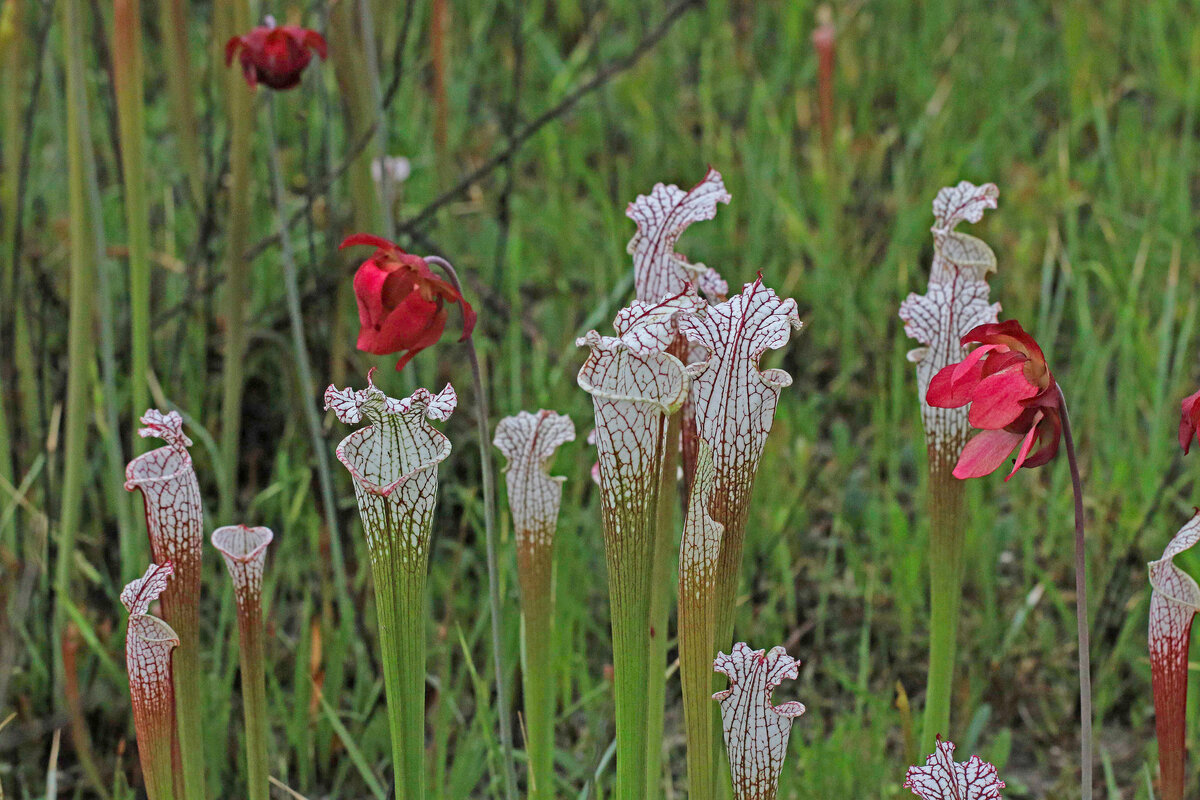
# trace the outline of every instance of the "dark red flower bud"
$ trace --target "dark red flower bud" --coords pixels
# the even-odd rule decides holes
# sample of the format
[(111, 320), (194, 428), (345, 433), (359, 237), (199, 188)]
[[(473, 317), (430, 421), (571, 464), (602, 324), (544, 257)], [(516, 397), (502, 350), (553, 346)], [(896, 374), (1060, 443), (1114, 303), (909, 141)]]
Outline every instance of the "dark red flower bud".
[(365, 244), (377, 247), (374, 254), (360, 265), (353, 280), (361, 327), (356, 347), (362, 351), (378, 355), (401, 353), (396, 369), (401, 370), (415, 354), (436, 343), (444, 333), (447, 316), (446, 303), (460, 303), (463, 309), (464, 327), (460, 341), (470, 337), (477, 317), (470, 305), (450, 283), (434, 275), (423, 258), (407, 253), (389, 240), (367, 234), (356, 234), (345, 239), (339, 248)]
[(253, 88), (260, 82), (275, 90), (286, 90), (298, 85), (303, 71), (311, 60), (313, 50), (323, 59), (327, 58), (327, 47), (324, 38), (318, 32), (295, 26), (275, 26), (272, 19), (268, 18), (268, 24), (256, 27), (244, 35), (232, 37), (227, 43), (225, 54), (227, 66), (231, 65), (235, 53), (241, 48), (240, 61), (247, 84)]

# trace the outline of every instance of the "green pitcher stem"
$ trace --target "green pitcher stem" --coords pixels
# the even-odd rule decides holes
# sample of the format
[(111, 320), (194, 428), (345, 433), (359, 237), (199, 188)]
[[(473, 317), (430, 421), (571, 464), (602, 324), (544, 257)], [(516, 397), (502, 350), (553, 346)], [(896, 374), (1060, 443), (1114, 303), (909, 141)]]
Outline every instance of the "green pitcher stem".
[(928, 752), (933, 749), (935, 737), (940, 734), (944, 739), (951, 737), (950, 712), (962, 578), (962, 558), (964, 534), (963, 515), (963, 483), (952, 474), (955, 459), (954, 448), (931, 449), (929, 453), (930, 473), (928, 507), (930, 518), (929, 551), (930, 561), (930, 640), (925, 712), (920, 752)]
[(389, 559), (372, 559), (387, 708), (392, 741), (395, 800), (423, 800), (425, 780), (424, 758), (425, 742), (425, 569), (428, 553), (410, 570)]
[[(648, 581), (642, 577), (648, 574), (647, 553), (609, 559), (611, 611), (613, 636), (614, 696), (616, 732), (616, 799), (621, 800), (639, 800), (645, 796), (648, 713), (646, 690), (648, 675), (649, 628), (648, 617)], [(620, 560), (634, 569), (623, 569), (624, 564), (614, 563)]]
[(199, 630), (198, 609), (180, 598), (164, 595), (162, 602), (162, 617), (177, 633), (180, 643), (173, 651), (171, 664), (175, 693), (177, 736), (182, 770), (176, 781), (176, 792), (182, 800), (203, 800), (206, 790), (203, 745), (204, 708), (201, 687), (202, 669), (199, 662)]
[(646, 702), (648, 711), (646, 767), (647, 771), (645, 800), (656, 800), (660, 794), (662, 779), (662, 758), (667, 650), (672, 583), (671, 578), (671, 556), (675, 549), (675, 508), (678, 504), (677, 471), (681, 426), (681, 413), (677, 412), (669, 417), (658, 502), (657, 521), (653, 546), (649, 623), (650, 646), (646, 692)]
[(553, 596), (552, 555), (548, 547), (539, 549), (525, 557), (520, 557), (522, 592), (522, 665), (526, 743), (529, 764), (528, 799), (533, 800), (551, 800), (554, 796), (553, 761), (554, 745), (554, 725), (556, 717), (552, 646), (554, 600)]
[(717, 739), (712, 719), (714, 705), (711, 699), (713, 679), (712, 665), (716, 648), (712, 631), (716, 600), (709, 590), (696, 591), (694, 586), (681, 580), (678, 619), (680, 669), (687, 750), (687, 769), (690, 800), (711, 800), (715, 795), (719, 764)]
[(269, 800), (269, 786), (268, 737), (269, 733), (266, 700), (264, 642), (261, 602), (258, 598), (253, 598), (244, 605), (239, 602), (238, 619), (239, 624), (241, 681), (246, 742), (247, 772), (248, 800)]
[[(510, 700), (503, 665), (502, 649), (503, 641), (500, 619), (501, 599), (499, 589), (499, 574), (495, 517), (495, 482), (489, 446), (490, 426), (485, 377), (473, 337), (467, 337), (466, 344), (475, 392), (475, 413), (479, 442), (485, 529), (485, 546), (487, 567), (492, 645), (492, 657), (496, 683), (499, 735), (503, 757), (503, 774), (506, 799), (516, 800), (516, 785), (513, 740), (511, 729)], [(463, 297), (462, 286), (456, 271), (450, 262), (437, 256), (428, 256), (425, 261), (440, 268), (447, 275), (459, 296)]]

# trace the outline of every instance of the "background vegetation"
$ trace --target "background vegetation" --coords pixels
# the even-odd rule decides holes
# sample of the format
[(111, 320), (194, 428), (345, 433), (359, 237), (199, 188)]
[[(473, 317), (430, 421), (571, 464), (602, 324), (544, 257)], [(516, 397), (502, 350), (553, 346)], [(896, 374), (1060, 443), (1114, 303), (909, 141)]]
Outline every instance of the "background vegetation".
[[(659, 181), (692, 185), (711, 163), (723, 172), (734, 202), (686, 234), (680, 249), (740, 284), (756, 274), (799, 303), (808, 330), (771, 363), (791, 372), (755, 490), (736, 636), (759, 648), (781, 643), (805, 663), (799, 681), (779, 693), (809, 706), (795, 727), (780, 794), (789, 798), (898, 797), (924, 687), (927, 613), (923, 438), (898, 302), (926, 284), (933, 194), (959, 179), (999, 184), (1000, 207), (970, 231), (992, 244), (1001, 265), (991, 293), (1040, 340), (1074, 411), (1088, 502), (1100, 797), (1149, 798), (1156, 765), (1145, 632), (1146, 568), (1200, 499), (1173, 437), (1181, 398), (1195, 389), (1198, 243), (1196, 140), (1200, 77), (1200, 5), (1172, 0), (836, 3), (835, 133), (826, 151), (818, 136), (813, 3), (718, 0), (675, 7), (644, 1), (448, 0), (441, 42), (429, 3), (374, 2), (382, 88), (395, 84), (383, 128), (387, 152), (412, 160), (395, 205), (401, 244), (454, 259), (476, 306), (496, 416), (549, 406), (590, 427), (591, 401), (575, 384), (578, 333), (607, 322), (631, 294), (626, 203)], [(66, 185), (67, 115), (61, 18), (49, 2), (7, 0), (5, 28), (0, 399), (13, 447), (0, 469), (0, 720), (0, 784), (11, 797), (96, 797), (87, 773), (120, 798), (136, 766), (123, 664), (124, 616), (116, 595), (140, 571), (121, 567), (120, 529), (141, 543), (140, 509), (120, 486), (133, 435), (125, 218), (110, 57), (111, 7), (84, 2), (84, 68), (103, 258), (96, 262), (94, 369), (88, 371), (84, 512), (76, 530), (60, 529), (70, 247)], [(346, 591), (338, 591), (301, 404), (320, 401), (297, 387), (269, 195), (263, 89), (255, 99), (250, 195), (249, 332), (236, 519), (216, 519), (224, 262), (228, 139), (212, 5), (192, 1), (186, 31), (206, 179), (199, 199), (190, 191), (166, 89), (181, 54), (166, 44), (153, 4), (144, 9), (152, 291), (151, 398), (186, 413), (211, 528), (240, 520), (276, 530), (266, 584), (273, 774), (309, 799), (380, 796), (391, 772), (365, 552), (347, 476), (335, 469)], [(996, 763), (1012, 798), (1074, 796), (1077, 738), (1070, 496), (1065, 462), (1036, 471), (974, 481), (952, 737)], [(358, 145), (342, 108), (366, 88), (338, 87), (331, 58), (275, 103), (309, 347), (317, 382), (360, 385), (373, 363), (391, 395), (452, 380), (466, 403), (471, 389), (462, 350), (446, 341), (396, 375), (391, 360), (353, 353), (354, 301), (346, 291), (356, 258), (334, 248), (372, 201), (339, 170)], [(443, 467), (431, 571), (429, 784), (437, 797), (495, 797), (499, 789), (474, 422), (462, 411), (446, 427), (456, 449)], [(558, 544), (560, 718), (557, 760), (562, 797), (606, 797), (612, 780), (608, 618), (597, 491), (587, 476), (593, 457), (582, 437), (559, 455), (556, 472), (568, 476)], [(204, 625), (210, 796), (238, 797), (243, 769), (232, 594), (215, 552), (208, 549)], [(678, 682), (668, 684), (668, 797), (686, 797)], [(502, 554), (509, 670), (517, 669), (514, 543), (505, 524)], [(73, 572), (64, 641), (53, 636), (53, 564), (66, 557)], [(329, 33), (326, 4), (254, 8)], [(328, 415), (326, 448), (348, 431)], [(578, 92), (580, 99), (546, 121), (538, 118)]]

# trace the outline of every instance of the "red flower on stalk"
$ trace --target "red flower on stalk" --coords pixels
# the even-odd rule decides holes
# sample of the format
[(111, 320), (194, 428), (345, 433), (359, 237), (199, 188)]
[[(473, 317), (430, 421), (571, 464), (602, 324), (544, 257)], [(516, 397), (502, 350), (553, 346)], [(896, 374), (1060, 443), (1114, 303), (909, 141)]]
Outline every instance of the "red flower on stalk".
[(1200, 391), (1183, 399), (1181, 406), (1181, 419), (1179, 429), (1179, 441), (1185, 455), (1189, 452), (1192, 441), (1200, 437), (1198, 430), (1200, 426)]
[(435, 344), (444, 333), (447, 316), (446, 303), (460, 303), (463, 309), (464, 325), (461, 341), (471, 336), (476, 320), (475, 311), (452, 284), (434, 275), (424, 258), (406, 252), (388, 240), (370, 234), (355, 234), (345, 239), (338, 249), (359, 245), (371, 245), (377, 248), (373, 255), (361, 264), (355, 275), (354, 286), (361, 328), (356, 346), (362, 351), (378, 355), (401, 353), (395, 369), (400, 370), (420, 351)]
[(295, 26), (275, 26), (273, 18), (267, 16), (266, 24), (256, 27), (246, 34), (230, 38), (225, 47), (226, 66), (231, 66), (235, 53), (241, 48), (240, 61), (247, 84), (253, 88), (260, 82), (275, 90), (285, 90), (298, 86), (303, 71), (311, 60), (313, 50), (324, 60), (327, 54), (326, 40), (315, 31)]
[(985, 476), (999, 468), (1013, 451), (1019, 447), (1015, 463), (1006, 481), (1021, 467), (1031, 468), (1044, 465), (1056, 455), (1062, 431), (1059, 391), (1040, 348), (1015, 320), (979, 325), (961, 338), (962, 345), (979, 344), (963, 361), (943, 368), (931, 380), (927, 393), (927, 402), (933, 407), (954, 408), (971, 403), (968, 419), (972, 426), (983, 431), (965, 444), (953, 473), (959, 479)]

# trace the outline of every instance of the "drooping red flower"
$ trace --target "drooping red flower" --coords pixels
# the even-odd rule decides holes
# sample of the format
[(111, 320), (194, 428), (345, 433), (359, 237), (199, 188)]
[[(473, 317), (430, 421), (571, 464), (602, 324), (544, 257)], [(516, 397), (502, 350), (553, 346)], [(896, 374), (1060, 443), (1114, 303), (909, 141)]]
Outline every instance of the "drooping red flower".
[(1192, 442), (1199, 437), (1198, 430), (1200, 426), (1200, 391), (1183, 399), (1181, 406), (1181, 417), (1179, 429), (1179, 441), (1185, 455), (1189, 452)]
[(303, 71), (311, 60), (313, 50), (324, 60), (327, 54), (326, 40), (318, 32), (296, 26), (275, 26), (273, 18), (267, 17), (267, 24), (256, 27), (246, 34), (229, 38), (225, 50), (226, 67), (230, 66), (237, 51), (241, 48), (240, 61), (247, 84), (253, 88), (260, 82), (275, 90), (285, 90), (298, 86)]
[(415, 354), (436, 343), (444, 332), (448, 313), (445, 303), (460, 303), (465, 321), (461, 341), (472, 335), (476, 317), (474, 310), (453, 285), (434, 275), (424, 258), (406, 252), (388, 240), (368, 234), (355, 234), (345, 239), (338, 249), (359, 245), (372, 245), (378, 249), (362, 263), (355, 274), (354, 286), (361, 328), (356, 346), (362, 351), (378, 355), (401, 353), (396, 369), (401, 370)]
[(960, 479), (984, 476), (999, 468), (1013, 451), (1019, 448), (1016, 461), (1006, 481), (1021, 467), (1033, 468), (1049, 462), (1057, 452), (1062, 431), (1059, 391), (1040, 348), (1015, 319), (999, 323), (988, 323), (974, 328), (961, 339), (962, 345), (979, 344), (963, 361), (943, 368), (931, 380), (927, 393), (927, 402), (933, 407), (956, 408), (971, 403), (968, 419), (972, 426), (982, 431), (965, 444), (953, 474)]

